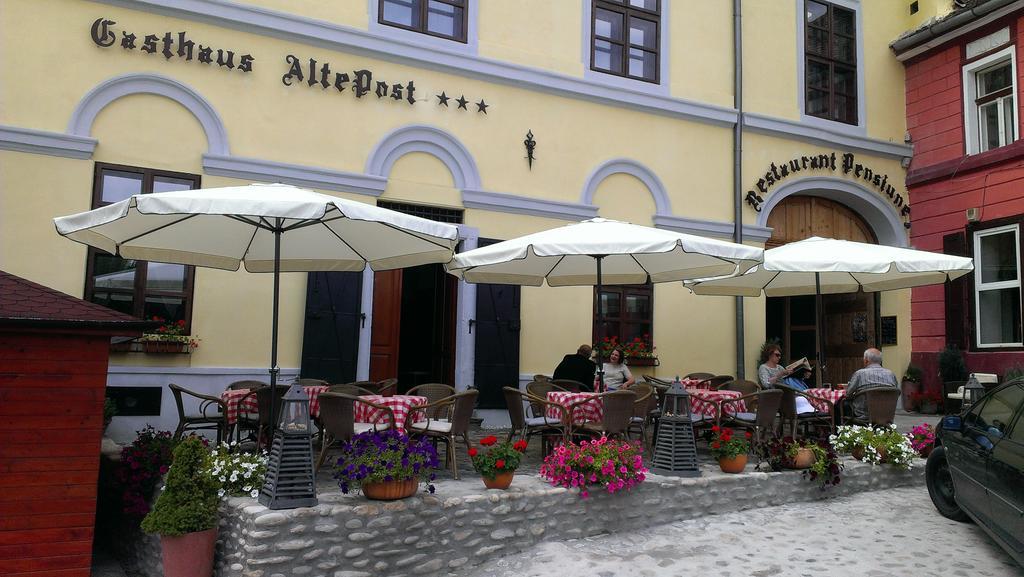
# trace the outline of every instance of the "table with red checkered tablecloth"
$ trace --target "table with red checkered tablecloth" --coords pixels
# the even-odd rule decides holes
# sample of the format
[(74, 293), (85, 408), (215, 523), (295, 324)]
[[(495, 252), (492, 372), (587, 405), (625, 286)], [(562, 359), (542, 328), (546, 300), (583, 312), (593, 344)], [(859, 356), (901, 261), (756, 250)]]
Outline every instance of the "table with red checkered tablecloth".
[[(382, 396), (378, 395), (363, 395), (359, 398), (390, 408), (394, 412), (396, 428), (399, 432), (404, 432), (407, 416), (414, 407), (428, 404), (428, 398), (423, 396), (405, 395)], [(355, 422), (387, 424), (387, 420), (384, 411), (363, 403), (354, 403), (354, 418)], [(426, 412), (419, 411), (414, 414), (414, 422), (426, 421)]]
[[(257, 395), (250, 389), (230, 389), (222, 392), (220, 396), (226, 407), (227, 424), (232, 425), (237, 422), (239, 416), (242, 415), (254, 419), (258, 417), (258, 404)], [(327, 390), (328, 386), (319, 385), (303, 387), (310, 400), (310, 417), (315, 417), (319, 415), (319, 394)], [(283, 388), (289, 385), (278, 385)]]
[[(687, 391), (690, 395), (690, 400), (691, 412), (694, 416), (701, 415), (707, 418), (715, 419), (718, 415), (719, 405), (723, 400), (740, 398), (743, 394), (737, 391), (723, 390), (692, 389), (688, 388)], [(741, 402), (735, 403), (730, 403), (725, 406), (725, 411), (729, 414), (734, 414), (738, 412), (746, 412), (745, 402)]]
[[(603, 420), (603, 400), (597, 397), (598, 393), (556, 391), (547, 392), (547, 401), (568, 407), (571, 404), (590, 399), (590, 402), (585, 402), (573, 408), (571, 418), (574, 423), (580, 423), (588, 421), (594, 421), (599, 422)], [(546, 417), (553, 419), (560, 419), (562, 414), (557, 408), (547, 407)]]
[(846, 394), (846, 389), (812, 388), (804, 391), (810, 398), (808, 400), (815, 410), (821, 412), (831, 412), (828, 403), (822, 401), (823, 399), (835, 404), (841, 403)]

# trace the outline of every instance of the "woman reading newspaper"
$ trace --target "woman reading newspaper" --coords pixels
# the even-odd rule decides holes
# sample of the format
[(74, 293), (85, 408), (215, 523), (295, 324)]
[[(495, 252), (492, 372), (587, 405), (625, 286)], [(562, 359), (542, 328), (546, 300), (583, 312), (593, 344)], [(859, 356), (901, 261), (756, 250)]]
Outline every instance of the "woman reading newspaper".
[[(797, 373), (800, 377), (805, 377), (809, 374), (811, 369), (806, 357), (800, 359), (786, 366), (780, 365), (782, 354), (779, 345), (771, 344), (764, 348), (763, 353), (766, 355), (758, 369), (758, 375), (761, 385), (766, 388), (772, 388), (778, 385), (786, 386), (804, 392), (808, 387), (803, 380), (793, 373)], [(813, 408), (804, 397), (796, 396), (797, 413), (814, 412)]]

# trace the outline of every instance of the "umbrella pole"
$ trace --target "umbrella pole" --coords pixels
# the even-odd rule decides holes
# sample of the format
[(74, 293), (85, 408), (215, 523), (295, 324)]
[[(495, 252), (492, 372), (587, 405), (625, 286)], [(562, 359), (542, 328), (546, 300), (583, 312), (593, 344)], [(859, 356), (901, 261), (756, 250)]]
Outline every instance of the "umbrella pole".
[(822, 375), (824, 360), (823, 332), (822, 305), (822, 298), (820, 286), (820, 273), (815, 272), (815, 287), (816, 331), (815, 346), (816, 344), (816, 364), (817, 380), (816, 385), (820, 387), (823, 382), (823, 373)]
[(601, 392), (604, 388), (604, 377), (602, 348), (603, 338), (605, 332), (604, 321), (604, 314), (601, 300), (602, 282), (602, 261), (605, 255), (596, 255), (596, 275), (597, 298), (598, 320), (597, 364), (598, 388), (595, 392)]
[(277, 425), (277, 416), (275, 412), (277, 396), (277, 378), (279, 370), (277, 360), (278, 338), (279, 296), (280, 256), (280, 248), (282, 219), (278, 218), (275, 223), (274, 236), (275, 248), (273, 282), (272, 336), (270, 378), (271, 393), (270, 416), (270, 435), (272, 439)]

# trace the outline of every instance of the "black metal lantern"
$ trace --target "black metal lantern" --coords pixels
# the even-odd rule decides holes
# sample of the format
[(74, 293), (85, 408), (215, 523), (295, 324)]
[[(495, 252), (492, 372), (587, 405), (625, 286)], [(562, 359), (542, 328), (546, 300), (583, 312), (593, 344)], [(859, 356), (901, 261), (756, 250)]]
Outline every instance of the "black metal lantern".
[(962, 411), (964, 411), (979, 401), (986, 391), (985, 387), (978, 380), (972, 372), (963, 389)]
[(317, 504), (312, 443), (312, 426), (309, 413), (309, 398), (302, 386), (292, 385), (282, 398), (282, 405), (279, 424), (274, 433), (264, 485), (259, 496), (259, 502), (271, 509), (283, 509), (313, 506)]
[(700, 475), (692, 423), (692, 416), (689, 395), (678, 378), (666, 392), (658, 425), (657, 436), (651, 470), (657, 474), (678, 476), (695, 477)]

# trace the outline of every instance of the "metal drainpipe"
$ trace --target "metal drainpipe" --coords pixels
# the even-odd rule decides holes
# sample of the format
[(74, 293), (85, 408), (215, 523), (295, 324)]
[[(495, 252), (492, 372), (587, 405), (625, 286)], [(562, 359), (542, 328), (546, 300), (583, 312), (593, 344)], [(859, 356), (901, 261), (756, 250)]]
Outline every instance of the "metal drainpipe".
[[(742, 15), (741, 8), (742, 0), (733, 0), (734, 72), (734, 107), (737, 111), (737, 120), (734, 126), (733, 145), (734, 231), (734, 239), (736, 243), (743, 243), (742, 218), (742, 142), (744, 120), (742, 90), (743, 86), (742, 71)], [(745, 378), (744, 313), (743, 297), (735, 297), (736, 349), (736, 378)]]

